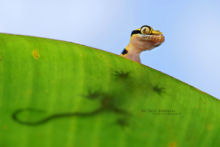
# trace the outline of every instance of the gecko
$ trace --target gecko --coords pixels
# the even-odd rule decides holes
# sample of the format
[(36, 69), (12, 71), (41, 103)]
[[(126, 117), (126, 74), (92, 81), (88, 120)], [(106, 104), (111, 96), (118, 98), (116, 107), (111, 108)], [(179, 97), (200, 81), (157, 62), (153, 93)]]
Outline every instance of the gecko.
[(139, 28), (132, 31), (131, 34), (130, 41), (126, 47), (124, 49), (120, 55), (121, 56), (134, 61), (141, 63), (140, 57), (140, 53), (143, 51), (152, 49), (159, 46), (160, 45), (164, 42), (165, 38), (163, 34), (163, 33), (158, 30), (155, 30), (151, 27), (147, 25), (144, 25)]

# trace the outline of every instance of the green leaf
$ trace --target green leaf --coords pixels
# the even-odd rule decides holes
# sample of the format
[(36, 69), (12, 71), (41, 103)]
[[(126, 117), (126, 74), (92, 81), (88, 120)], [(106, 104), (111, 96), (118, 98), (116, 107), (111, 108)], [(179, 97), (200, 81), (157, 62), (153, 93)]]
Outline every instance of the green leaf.
[(49, 39), (18, 35), (0, 34), (0, 147), (115, 147), (197, 147), (220, 146), (220, 137), (219, 133), (220, 129), (220, 102), (215, 98), (193, 87), (159, 71), (113, 54), (79, 44)]

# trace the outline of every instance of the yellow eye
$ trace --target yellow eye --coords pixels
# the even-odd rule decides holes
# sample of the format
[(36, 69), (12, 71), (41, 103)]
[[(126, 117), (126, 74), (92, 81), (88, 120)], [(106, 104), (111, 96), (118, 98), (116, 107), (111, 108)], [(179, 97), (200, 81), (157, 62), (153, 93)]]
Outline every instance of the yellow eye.
[(140, 32), (141, 30), (141, 34), (145, 34), (148, 35), (152, 33), (152, 28), (148, 26), (144, 26), (143, 28), (142, 26)]

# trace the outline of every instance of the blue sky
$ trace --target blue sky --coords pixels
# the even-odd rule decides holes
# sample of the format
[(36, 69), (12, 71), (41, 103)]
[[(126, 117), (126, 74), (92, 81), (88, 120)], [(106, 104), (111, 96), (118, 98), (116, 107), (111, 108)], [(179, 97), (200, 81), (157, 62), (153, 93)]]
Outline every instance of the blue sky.
[(163, 32), (165, 36), (165, 43), (151, 51), (147, 51), (141, 54), (142, 63), (172, 76), (214, 96), (220, 99), (220, 49), (219, 45), (220, 39), (220, 8), (220, 1), (216, 0), (135, 0), (81, 0), (79, 1), (73, 0), (0, 0), (0, 32), (37, 36), (69, 41), (95, 47), (112, 53), (119, 54), (128, 43), (131, 31), (145, 24), (149, 25)]

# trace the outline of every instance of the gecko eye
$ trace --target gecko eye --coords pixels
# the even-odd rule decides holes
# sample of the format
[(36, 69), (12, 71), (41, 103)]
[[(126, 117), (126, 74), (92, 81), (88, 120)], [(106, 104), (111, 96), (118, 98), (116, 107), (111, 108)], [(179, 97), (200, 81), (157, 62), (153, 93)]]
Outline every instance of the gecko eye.
[(146, 26), (143, 26), (140, 28), (141, 34), (145, 34), (148, 35), (152, 33), (152, 28), (150, 26), (144, 25)]

